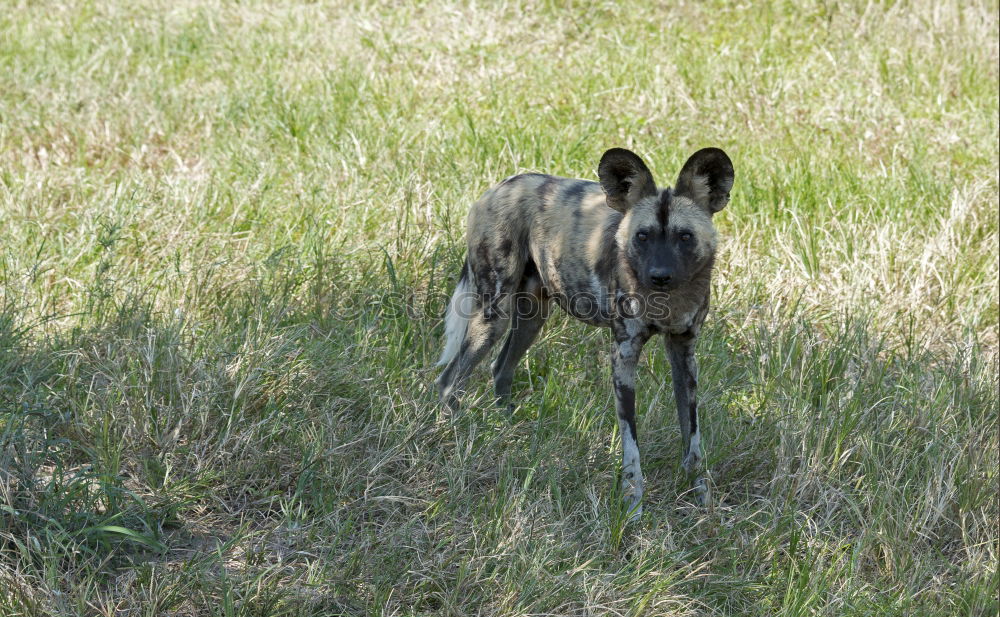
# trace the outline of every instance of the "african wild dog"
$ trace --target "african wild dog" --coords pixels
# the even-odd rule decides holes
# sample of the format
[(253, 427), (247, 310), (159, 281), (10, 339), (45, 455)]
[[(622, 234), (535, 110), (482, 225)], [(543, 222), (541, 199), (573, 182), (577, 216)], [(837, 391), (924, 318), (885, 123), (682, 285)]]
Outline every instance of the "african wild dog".
[(697, 374), (694, 346), (709, 306), (710, 281), (718, 239), (711, 218), (726, 206), (734, 179), (733, 164), (721, 149), (709, 148), (698, 151), (684, 164), (674, 188), (658, 189), (645, 163), (631, 151), (616, 148), (605, 152), (598, 167), (599, 183), (532, 173), (512, 176), (489, 190), (469, 211), (467, 231), (468, 255), (446, 316), (446, 346), (438, 364), (446, 366), (437, 382), (443, 401), (453, 409), (469, 375), (509, 327), (505, 343), (492, 367), (498, 401), (508, 406), (514, 368), (535, 339), (546, 318), (550, 299), (587, 324), (608, 327), (613, 331), (612, 372), (623, 454), (623, 495), (634, 518), (640, 516), (643, 484), (636, 433), (634, 392), (636, 365), (643, 345), (653, 334), (663, 334), (670, 364), (684, 451), (682, 465), (693, 476), (695, 498), (707, 504), (710, 490), (701, 469), (702, 455), (696, 400)]

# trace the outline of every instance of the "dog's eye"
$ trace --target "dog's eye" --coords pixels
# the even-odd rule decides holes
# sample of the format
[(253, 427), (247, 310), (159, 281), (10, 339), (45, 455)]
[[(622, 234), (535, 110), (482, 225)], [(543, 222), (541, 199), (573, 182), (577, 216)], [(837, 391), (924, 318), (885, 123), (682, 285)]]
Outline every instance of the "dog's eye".
[(641, 242), (645, 242), (648, 238), (648, 234), (643, 231), (641, 231), (636, 234), (636, 239)]
[(688, 232), (683, 232), (685, 233), (681, 233), (679, 237), (682, 242), (688, 242), (693, 238), (692, 234)]

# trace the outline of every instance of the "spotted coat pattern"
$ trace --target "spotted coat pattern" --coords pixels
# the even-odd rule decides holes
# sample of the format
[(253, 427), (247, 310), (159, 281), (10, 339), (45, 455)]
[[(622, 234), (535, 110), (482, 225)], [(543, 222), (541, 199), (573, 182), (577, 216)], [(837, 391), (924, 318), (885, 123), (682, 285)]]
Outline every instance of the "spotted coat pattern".
[(502, 405), (509, 406), (513, 370), (537, 336), (553, 303), (583, 322), (612, 330), (612, 380), (622, 443), (622, 491), (633, 518), (639, 516), (644, 485), (640, 464), (635, 413), (635, 372), (643, 345), (653, 336), (662, 334), (669, 359), (683, 445), (683, 466), (693, 477), (695, 498), (703, 503), (709, 500), (708, 485), (702, 471), (701, 429), (697, 412), (698, 370), (693, 348), (709, 307), (710, 283), (718, 241), (711, 217), (727, 204), (734, 177), (732, 162), (721, 149), (708, 148), (693, 154), (681, 170), (674, 188), (658, 188), (644, 162), (631, 151), (615, 148), (603, 155), (598, 170), (599, 182), (532, 173), (513, 176), (490, 189), (470, 210), (467, 223), (468, 256), (446, 318), (446, 347), (440, 363), (445, 367), (437, 382), (444, 403), (455, 409), (467, 378), (506, 332), (506, 338), (493, 366), (496, 397)]

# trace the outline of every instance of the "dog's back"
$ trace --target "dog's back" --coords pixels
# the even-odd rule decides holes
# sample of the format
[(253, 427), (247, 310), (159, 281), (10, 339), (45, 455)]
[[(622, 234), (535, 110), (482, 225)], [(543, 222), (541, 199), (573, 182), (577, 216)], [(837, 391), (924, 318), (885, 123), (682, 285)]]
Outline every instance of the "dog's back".
[[(567, 299), (592, 298), (606, 305), (616, 256), (615, 233), (623, 215), (607, 207), (600, 183), (540, 174), (522, 174), (507, 179), (490, 189), (470, 209), (467, 232), (468, 252), (475, 266), (471, 273), (477, 292), (489, 296), (498, 296), (504, 291), (515, 291), (526, 272), (536, 272), (548, 296), (569, 310)], [(597, 310), (590, 317), (575, 315), (590, 323), (606, 325)]]

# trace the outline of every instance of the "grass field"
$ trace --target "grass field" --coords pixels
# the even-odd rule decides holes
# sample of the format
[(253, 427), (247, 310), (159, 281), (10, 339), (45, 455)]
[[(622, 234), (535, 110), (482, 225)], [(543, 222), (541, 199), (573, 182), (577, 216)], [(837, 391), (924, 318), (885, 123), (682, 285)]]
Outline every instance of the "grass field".
[[(0, 615), (732, 615), (998, 615), (998, 501), (998, 5), (996, 1), (665, 3), (661, 8), (613, 2), (391, 3), (0, 1)], [(452, 418), (437, 405), (433, 385), (445, 303), (462, 261), (464, 217), (473, 200), (498, 179), (525, 169), (592, 179), (601, 153), (615, 145), (637, 150), (662, 184), (671, 184), (683, 161), (700, 146), (722, 146), (736, 163), (734, 200), (716, 220), (722, 239), (709, 319), (699, 345), (703, 431), (718, 504), (709, 511), (688, 504), (667, 364), (660, 344), (648, 344), (638, 383), (639, 436), (647, 482), (644, 517), (627, 526), (616, 494), (619, 457), (605, 332), (556, 316), (516, 375), (514, 416), (495, 411), (485, 370), (478, 374), (466, 411)]]

